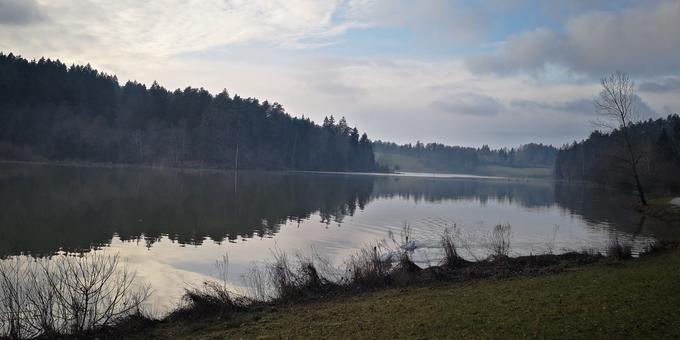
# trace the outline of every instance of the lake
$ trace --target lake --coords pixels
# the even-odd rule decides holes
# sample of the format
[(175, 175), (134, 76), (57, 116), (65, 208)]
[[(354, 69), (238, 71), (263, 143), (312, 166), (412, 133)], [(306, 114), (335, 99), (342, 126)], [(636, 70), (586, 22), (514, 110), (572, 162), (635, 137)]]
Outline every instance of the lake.
[(87, 252), (118, 253), (153, 289), (151, 307), (158, 313), (166, 312), (176, 304), (185, 288), (218, 275), (215, 262), (227, 253), (229, 263), (228, 280), (237, 289), (243, 285), (242, 275), (257, 262), (270, 259), (273, 251), (318, 253), (340, 268), (345, 259), (360, 248), (381, 240), (398, 239), (404, 225), (410, 226), (416, 245), (414, 259), (422, 266), (437, 263), (441, 255), (440, 238), (445, 229), (455, 230), (466, 245), (462, 255), (471, 258), (485, 256), (485, 238), (496, 224), (508, 223), (512, 226), (511, 255), (520, 255), (590, 249), (602, 252), (613, 238), (628, 244), (638, 251), (658, 239), (678, 239), (678, 230), (652, 218), (646, 218), (631, 210), (631, 198), (618, 192), (581, 184), (570, 184), (544, 180), (527, 180), (434, 174), (369, 174), (188, 170), (123, 167), (85, 167), (2, 163), (0, 169), (0, 256), (6, 259), (15, 256), (50, 256), (62, 252), (77, 253)]

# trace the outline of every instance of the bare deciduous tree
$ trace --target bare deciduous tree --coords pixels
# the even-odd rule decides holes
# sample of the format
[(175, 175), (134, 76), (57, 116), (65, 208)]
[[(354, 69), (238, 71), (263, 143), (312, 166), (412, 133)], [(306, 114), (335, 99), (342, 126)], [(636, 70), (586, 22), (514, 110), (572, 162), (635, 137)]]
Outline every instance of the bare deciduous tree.
[(0, 261), (0, 336), (7, 336), (11, 338), (28, 338), (38, 336), (48, 337), (61, 334), (77, 334), (84, 331), (112, 325), (131, 315), (139, 313), (142, 304), (149, 296), (149, 287), (136, 283), (135, 273), (122, 266), (117, 255), (111, 256), (90, 254), (81, 257), (65, 256), (57, 256), (51, 259), (34, 259), (23, 257)]
[(626, 153), (625, 161), (628, 165), (632, 175), (640, 200), (643, 205), (647, 205), (647, 203), (640, 177), (640, 163), (642, 155), (631, 139), (628, 129), (630, 125), (639, 119), (639, 113), (637, 109), (636, 96), (634, 90), (634, 82), (623, 72), (617, 71), (601, 79), (602, 90), (595, 102), (597, 112), (601, 115), (602, 119), (597, 122), (598, 125), (611, 129), (619, 129), (623, 137), (624, 148)]

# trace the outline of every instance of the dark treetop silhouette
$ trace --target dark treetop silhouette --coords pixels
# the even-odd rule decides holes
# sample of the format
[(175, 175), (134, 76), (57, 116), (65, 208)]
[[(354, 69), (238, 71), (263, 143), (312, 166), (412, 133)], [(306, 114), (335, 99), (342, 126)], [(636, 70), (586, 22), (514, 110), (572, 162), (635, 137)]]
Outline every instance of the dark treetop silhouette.
[(400, 145), (388, 142), (378, 141), (373, 143), (375, 153), (393, 154), (411, 157), (421, 162), (430, 169), (441, 172), (479, 173), (479, 167), (494, 165), (510, 167), (523, 167), (552, 168), (558, 149), (552, 146), (534, 143), (525, 144), (517, 148), (509, 148), (491, 149), (487, 144), (479, 148), (456, 146), (450, 146), (439, 143), (421, 143)]
[[(636, 184), (630, 169), (625, 144), (621, 142), (624, 138), (622, 127), (607, 133), (595, 131), (586, 140), (563, 147), (558, 153), (555, 166), (556, 177), (571, 180), (587, 180), (599, 184), (618, 187), (629, 190), (635, 190)], [(629, 140), (636, 145), (640, 153), (638, 169), (640, 181), (648, 191), (666, 194), (674, 194), (680, 192), (680, 127), (680, 115), (670, 115), (666, 118), (644, 121), (628, 125), (625, 129)]]
[(348, 125), (344, 118), (337, 121), (331, 116), (320, 126), (305, 118), (292, 117), (277, 103), (229, 95), (226, 90), (214, 96), (205, 90), (188, 87), (170, 92), (155, 82), (149, 87), (131, 80), (120, 87), (116, 77), (98, 71), (88, 66), (73, 65), (69, 67), (57, 60), (43, 59), (31, 61), (9, 54), (0, 54), (0, 158), (19, 160), (60, 160), (231, 168), (354, 171), (377, 171), (370, 140)]

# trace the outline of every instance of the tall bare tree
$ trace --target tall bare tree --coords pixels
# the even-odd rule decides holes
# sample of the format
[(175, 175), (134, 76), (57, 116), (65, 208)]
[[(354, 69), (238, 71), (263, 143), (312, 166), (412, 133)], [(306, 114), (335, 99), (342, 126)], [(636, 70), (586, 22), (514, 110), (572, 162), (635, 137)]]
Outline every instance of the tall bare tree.
[(602, 90), (595, 102), (596, 109), (602, 118), (597, 123), (598, 125), (612, 129), (619, 129), (623, 138), (623, 145), (626, 155), (624, 159), (632, 175), (640, 201), (643, 205), (647, 205), (644, 191), (640, 176), (640, 164), (642, 156), (640, 149), (631, 139), (629, 132), (629, 126), (640, 118), (634, 88), (634, 82), (623, 72), (618, 71), (608, 75), (601, 79)]

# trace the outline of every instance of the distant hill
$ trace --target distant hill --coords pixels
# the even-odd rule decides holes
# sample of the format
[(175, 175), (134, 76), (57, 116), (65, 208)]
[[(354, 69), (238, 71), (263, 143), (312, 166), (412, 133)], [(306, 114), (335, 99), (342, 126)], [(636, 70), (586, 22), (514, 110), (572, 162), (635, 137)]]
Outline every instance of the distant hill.
[(424, 144), (422, 143), (398, 145), (394, 143), (375, 141), (373, 145), (378, 163), (392, 170), (402, 171), (456, 173), (512, 177), (551, 177), (558, 149), (552, 146), (532, 143), (509, 149), (504, 148), (493, 150), (486, 146), (478, 148), (451, 146), (435, 143)]
[(349, 126), (344, 118), (338, 121), (329, 116), (321, 127), (307, 118), (291, 117), (280, 104), (232, 95), (224, 91), (214, 96), (202, 88), (188, 88), (169, 91), (155, 82), (149, 87), (131, 80), (121, 86), (115, 76), (100, 72), (87, 65), (66, 65), (58, 60), (43, 59), (30, 61), (15, 55), (0, 54), (0, 159), (26, 160), (74, 161), (230, 168), (350, 171), (378, 171), (369, 137)]

